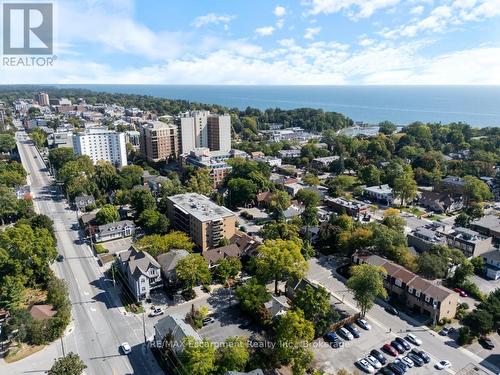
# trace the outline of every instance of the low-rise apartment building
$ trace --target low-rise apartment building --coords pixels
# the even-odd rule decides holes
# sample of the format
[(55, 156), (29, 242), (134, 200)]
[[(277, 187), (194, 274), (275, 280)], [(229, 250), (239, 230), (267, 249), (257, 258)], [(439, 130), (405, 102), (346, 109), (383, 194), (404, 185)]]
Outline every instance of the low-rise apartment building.
[(437, 223), (430, 223), (426, 225), (416, 228), (407, 234), (408, 246), (412, 247), (419, 252), (424, 252), (428, 251), (433, 247), (439, 245), (447, 245), (447, 240), (445, 234), (450, 229), (443, 224)]
[(329, 167), (333, 162), (339, 159), (339, 156), (329, 156), (325, 157), (322, 157), (314, 158), (311, 163), (312, 166), (320, 169)]
[(199, 148), (192, 150), (189, 154), (181, 156), (181, 165), (190, 165), (198, 169), (199, 168), (208, 170), (214, 184), (214, 188), (219, 188), (226, 176), (230, 173), (232, 168), (226, 161), (231, 155), (227, 152), (212, 152), (207, 148)]
[(446, 238), (446, 242), (449, 247), (456, 248), (462, 251), (467, 258), (475, 257), (491, 250), (492, 246), (492, 238), (490, 237), (484, 236), (473, 230), (461, 227), (457, 227), (445, 234)]
[(428, 316), (431, 321), (435, 324), (445, 318), (450, 319), (455, 317), (458, 300), (458, 294), (448, 289), (436, 284), (413, 273), (401, 266), (377, 255), (366, 252), (355, 252), (352, 257), (353, 264), (361, 264), (366, 263), (384, 268), (387, 272), (384, 279), (384, 286), (388, 292), (389, 296), (396, 299), (416, 314), (422, 314)]
[(355, 217), (366, 214), (369, 208), (367, 204), (356, 202), (342, 198), (338, 197), (334, 198), (328, 196), (324, 198), (325, 204), (329, 207), (335, 212), (339, 214), (343, 214), (344, 213), (350, 216)]
[(471, 223), (471, 228), (484, 235), (492, 237), (494, 241), (500, 241), (500, 217), (494, 214), (488, 214), (479, 219), (476, 220)]
[(211, 201), (208, 197), (195, 193), (187, 193), (171, 196), (167, 198), (167, 211), (168, 217), (174, 227), (189, 234), (193, 241), (203, 252), (211, 248), (218, 247), (223, 238), (230, 239), (235, 235), (235, 231), (236, 215), (230, 210)]
[(367, 197), (371, 199), (379, 202), (386, 205), (392, 205), (394, 201), (394, 196), (392, 188), (389, 185), (385, 184), (383, 185), (379, 185), (368, 187), (363, 188), (363, 194)]

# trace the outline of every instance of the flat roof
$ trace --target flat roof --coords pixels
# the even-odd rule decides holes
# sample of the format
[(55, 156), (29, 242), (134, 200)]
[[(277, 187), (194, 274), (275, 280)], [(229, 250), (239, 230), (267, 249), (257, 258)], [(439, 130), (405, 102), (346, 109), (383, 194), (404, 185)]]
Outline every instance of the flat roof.
[(235, 215), (233, 212), (225, 207), (218, 205), (207, 197), (196, 193), (186, 193), (184, 194), (180, 194), (168, 197), (168, 199), (176, 205), (180, 209), (201, 221), (210, 221), (230, 217)]

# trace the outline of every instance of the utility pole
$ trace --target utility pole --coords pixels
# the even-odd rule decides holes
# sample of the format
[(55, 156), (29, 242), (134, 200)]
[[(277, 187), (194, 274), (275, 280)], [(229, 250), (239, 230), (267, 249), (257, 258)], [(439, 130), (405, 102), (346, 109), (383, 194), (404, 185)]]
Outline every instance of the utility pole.
[(143, 310), (142, 314), (143, 330), (144, 338), (144, 342), (145, 348), (146, 350), (147, 339), (146, 335), (145, 320), (145, 313)]
[(60, 338), (62, 348), (62, 352), (64, 358), (65, 356), (65, 349), (62, 335)]

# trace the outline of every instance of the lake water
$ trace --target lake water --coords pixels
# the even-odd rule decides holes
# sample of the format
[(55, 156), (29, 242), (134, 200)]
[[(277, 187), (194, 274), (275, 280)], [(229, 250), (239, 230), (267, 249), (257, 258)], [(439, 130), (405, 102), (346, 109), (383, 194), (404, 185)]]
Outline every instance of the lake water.
[(196, 85), (57, 85), (57, 87), (77, 87), (106, 92), (148, 95), (173, 99), (182, 99), (210, 104), (216, 104), (243, 109), (248, 106), (263, 109), (278, 107), (284, 109), (290, 109), (304, 107), (320, 108), (324, 110), (343, 113), (354, 120), (373, 124), (387, 119), (399, 125), (405, 125), (414, 121), (450, 123), (459, 121), (468, 123), (474, 126), (500, 126), (500, 86), (218, 86)]

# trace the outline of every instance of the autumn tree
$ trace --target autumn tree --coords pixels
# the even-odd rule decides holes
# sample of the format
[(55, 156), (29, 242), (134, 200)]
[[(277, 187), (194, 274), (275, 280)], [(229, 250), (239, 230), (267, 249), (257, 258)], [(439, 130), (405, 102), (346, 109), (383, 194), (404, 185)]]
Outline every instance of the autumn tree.
[(231, 371), (244, 371), (249, 359), (249, 352), (247, 339), (243, 337), (228, 337), (220, 347), (216, 350), (216, 363), (219, 374), (225, 374)]
[(361, 314), (364, 316), (369, 309), (373, 306), (376, 298), (387, 298), (387, 293), (384, 287), (383, 280), (384, 280), (383, 275), (387, 273), (384, 268), (367, 264), (353, 265), (350, 270), (351, 276), (347, 281), (346, 285), (354, 294), (354, 298), (361, 310)]
[(189, 254), (189, 255), (181, 259), (178, 263), (176, 267), (176, 273), (177, 279), (183, 283), (187, 288), (188, 290), (192, 290), (194, 286), (195, 286), (201, 283), (206, 284), (210, 283), (211, 279), (211, 275), (209, 270), (207, 261), (199, 254)]

